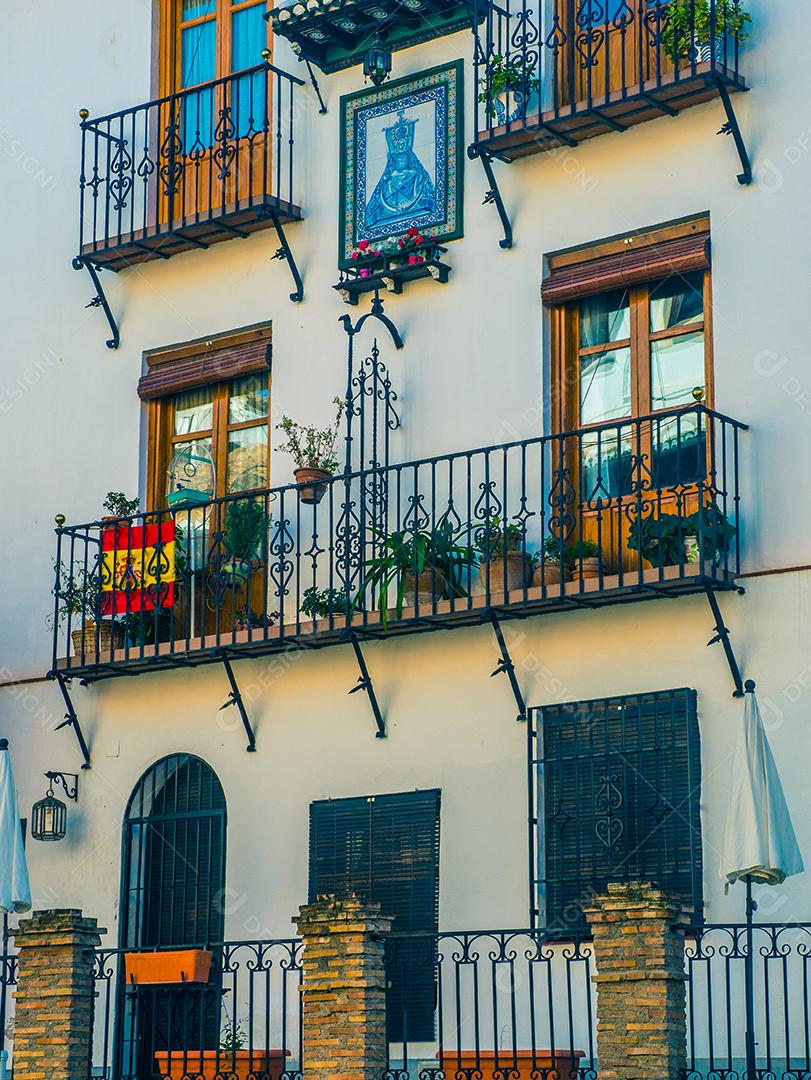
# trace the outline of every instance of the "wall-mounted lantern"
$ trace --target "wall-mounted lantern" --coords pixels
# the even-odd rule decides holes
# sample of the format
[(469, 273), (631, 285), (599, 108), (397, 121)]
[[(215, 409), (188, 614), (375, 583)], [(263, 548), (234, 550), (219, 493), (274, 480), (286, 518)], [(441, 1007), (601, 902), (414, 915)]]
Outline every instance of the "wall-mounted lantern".
[(380, 86), (390, 75), (392, 68), (392, 53), (377, 33), (374, 40), (364, 58), (363, 71), (365, 77), (370, 80), (376, 86)]
[(66, 831), (67, 806), (54, 796), (54, 783), (61, 784), (67, 797), (74, 802), (78, 802), (78, 775), (59, 772), (49, 771), (44, 774), (49, 781), (49, 785), (45, 798), (35, 803), (32, 809), (31, 820), (31, 834), (34, 839), (44, 841), (58, 841), (64, 838)]

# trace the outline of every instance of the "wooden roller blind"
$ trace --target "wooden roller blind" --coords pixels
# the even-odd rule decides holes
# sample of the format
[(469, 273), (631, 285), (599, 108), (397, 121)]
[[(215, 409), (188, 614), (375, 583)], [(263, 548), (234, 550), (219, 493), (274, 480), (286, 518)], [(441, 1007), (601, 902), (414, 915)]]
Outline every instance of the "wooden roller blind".
[(271, 348), (270, 341), (266, 339), (252, 340), (240, 344), (209, 348), (202, 352), (176, 359), (154, 363), (138, 383), (138, 394), (142, 400), (152, 400), (202, 386), (230, 380), (245, 375), (268, 370), (270, 366)]
[(706, 231), (690, 235), (637, 247), (631, 246), (621, 252), (553, 269), (542, 285), (542, 296), (545, 305), (558, 305), (617, 288), (635, 285), (673, 274), (710, 269), (710, 237)]

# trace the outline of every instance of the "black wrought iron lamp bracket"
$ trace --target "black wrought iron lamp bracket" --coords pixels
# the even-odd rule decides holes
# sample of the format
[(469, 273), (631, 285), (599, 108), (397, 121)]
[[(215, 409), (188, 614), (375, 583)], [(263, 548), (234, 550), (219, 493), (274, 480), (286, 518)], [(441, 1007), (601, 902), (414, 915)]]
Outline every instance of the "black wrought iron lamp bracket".
[(90, 308), (101, 307), (108, 321), (112, 337), (106, 341), (107, 348), (114, 350), (120, 346), (120, 332), (101, 283), (97, 267), (86, 257), (80, 255), (73, 258), (72, 265), (75, 270), (87, 269), (95, 289), (96, 293), (85, 307)]
[(47, 673), (46, 679), (57, 681), (66, 709), (65, 718), (61, 723), (57, 725), (55, 731), (68, 726), (73, 729), (83, 757), (82, 769), (91, 769), (91, 760), (88, 746), (82, 731), (75, 708), (72, 701), (68, 687), (69, 680), (61, 671), (53, 670)]
[(218, 711), (222, 711), (235, 705), (240, 716), (248, 741), (246, 752), (252, 753), (256, 751), (256, 741), (255, 734), (249, 719), (239, 687), (229, 657), (223, 649), (220, 653), (220, 658), (226, 673), (230, 687), (230, 694)]
[(501, 195), (492, 165), (493, 156), (477, 144), (472, 144), (468, 149), (468, 157), (472, 160), (479, 158), (482, 164), (488, 185), (488, 189), (485, 194), (483, 205), (495, 204), (500, 219), (504, 234), (503, 238), (499, 242), (499, 246), (503, 249), (510, 249), (513, 245), (513, 233), (512, 226)]
[(52, 789), (54, 784), (60, 785), (63, 789), (67, 798), (78, 803), (78, 774), (69, 773), (65, 773), (57, 771), (46, 771), (44, 774), (49, 781)]
[(372, 301), (370, 311), (365, 313), (354, 323), (348, 314), (340, 316), (339, 320), (342, 324), (350, 340), (350, 351), (353, 338), (358, 334), (369, 319), (374, 319), (382, 324), (388, 331), (397, 350), (401, 350), (404, 346), (404, 342), (395, 324), (384, 312), (384, 301), (376, 290)]
[(708, 647), (721, 642), (735, 687), (733, 697), (738, 698), (743, 697), (750, 681), (754, 691), (755, 683), (748, 680), (745, 687), (739, 666), (730, 639), (730, 632), (724, 621), (718, 602), (715, 590), (710, 583), (705, 583), (705, 590), (712, 613), (715, 620), (715, 634), (707, 644)]
[(261, 216), (272, 218), (280, 246), (271, 258), (275, 260), (285, 261), (289, 267), (294, 283), (295, 289), (290, 295), (290, 300), (295, 303), (303, 301), (304, 296), (303, 281), (291, 248), (286, 236), (279, 214), (270, 208), (262, 208)]
[(316, 77), (310, 60), (306, 59), (304, 61), (306, 65), (310, 81), (319, 103), (319, 114), (324, 116), (328, 112), (327, 107), (323, 99), (318, 82)]
[(527, 709), (524, 697), (519, 684), (509, 649), (505, 640), (499, 618), (495, 611), (490, 609), (487, 616), (492, 625), (500, 653), (500, 659), (496, 668), (491, 674), (491, 678), (502, 674), (506, 674), (519, 711), (516, 718), (517, 722), (527, 722)]
[(376, 737), (380, 739), (387, 737), (386, 725), (377, 698), (372, 679), (365, 661), (360, 642), (355, 632), (348, 635), (353, 648), (360, 672), (356, 685), (347, 692), (351, 695), (363, 690), (367, 695), (377, 728)]
[(717, 87), (727, 119), (718, 134), (732, 136), (742, 165), (742, 171), (737, 178), (740, 185), (747, 186), (753, 182), (753, 172), (751, 162), (732, 102), (728, 87), (720, 74), (716, 74), (711, 78)]

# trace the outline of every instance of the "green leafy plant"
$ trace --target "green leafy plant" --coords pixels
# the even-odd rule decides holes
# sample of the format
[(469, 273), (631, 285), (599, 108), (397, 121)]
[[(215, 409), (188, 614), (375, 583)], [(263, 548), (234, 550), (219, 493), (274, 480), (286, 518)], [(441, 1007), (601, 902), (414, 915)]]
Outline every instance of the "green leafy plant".
[(562, 540), (558, 537), (550, 535), (544, 541), (540, 552), (534, 561), (536, 564), (545, 562), (554, 563), (563, 561), (565, 564), (567, 557), (566, 548)]
[(82, 562), (76, 562), (71, 566), (54, 561), (53, 566), (54, 574), (59, 573), (59, 586), (56, 594), (58, 602), (55, 612), (48, 617), (47, 624), (50, 630), (54, 630), (54, 622), (61, 624), (74, 616), (78, 616), (85, 621), (94, 621), (100, 605), (101, 595), (101, 582), (99, 573), (91, 567), (86, 568)]
[(714, 559), (716, 555), (728, 553), (737, 534), (737, 529), (725, 516), (715, 503), (708, 503), (690, 515), (687, 520), (689, 524), (688, 532), (697, 536), (702, 559)]
[(530, 54), (521, 52), (507, 59), (501, 54), (495, 54), (487, 65), (485, 74), (478, 97), (480, 103), (491, 105), (505, 92), (519, 90), (528, 95), (538, 90), (539, 81), (535, 73), (535, 64)]
[(289, 417), (283, 416), (277, 428), (283, 431), (287, 438), (286, 442), (279, 446), (278, 450), (289, 453), (298, 468), (315, 468), (333, 474), (337, 471), (339, 464), (336, 451), (339, 428), (346, 406), (345, 400), (335, 396), (333, 403), (337, 408), (336, 418), (333, 424), (324, 429), (298, 424)]
[(573, 565), (577, 564), (582, 560), (598, 557), (600, 556), (600, 547), (595, 543), (591, 541), (582, 539), (568, 546), (565, 550), (565, 561)]
[(684, 541), (687, 537), (697, 536), (701, 558), (714, 559), (717, 554), (728, 552), (737, 531), (714, 503), (710, 503), (689, 515), (668, 512), (634, 521), (630, 528), (627, 543), (629, 549), (639, 551), (642, 557), (656, 566), (677, 565), (687, 561)]
[(431, 530), (407, 530), (390, 533), (378, 533), (377, 555), (366, 561), (364, 568), (364, 583), (355, 600), (356, 605), (360, 603), (366, 590), (371, 589), (375, 595), (385, 628), (392, 592), (396, 595), (394, 605), (398, 618), (403, 614), (408, 575), (416, 576), (427, 571), (435, 572), (443, 593), (462, 595), (464, 569), (472, 564), (473, 558), (469, 547), (458, 542), (464, 530), (458, 529), (447, 519), (442, 520)]
[(224, 1014), (219, 1043), (219, 1051), (223, 1054), (233, 1054), (238, 1051), (245, 1049), (247, 1042), (247, 1037), (243, 1020), (230, 1017), (225, 1001), (222, 1004)]
[(320, 590), (314, 585), (305, 590), (302, 597), (301, 608), (302, 613), (311, 618), (325, 618), (334, 614), (341, 614), (345, 612), (347, 603), (347, 595), (344, 589), (327, 588)]
[(140, 502), (138, 498), (130, 499), (122, 492), (116, 492), (112, 491), (107, 493), (102, 505), (104, 509), (108, 511), (109, 515), (116, 518), (124, 518), (137, 514), (140, 508)]
[(477, 530), (474, 536), (475, 546), (481, 554), (484, 561), (491, 561), (498, 556), (503, 556), (505, 552), (510, 553), (522, 551), (525, 544), (526, 530), (524, 524), (520, 522), (505, 523), (496, 515), (490, 518), (484, 526)]
[(749, 37), (747, 27), (752, 23), (751, 16), (737, 0), (715, 0), (713, 28), (712, 11), (710, 0), (671, 0), (663, 12), (663, 22), (661, 34), (662, 47), (666, 54), (674, 58), (690, 59), (696, 46), (704, 46), (710, 44), (713, 32), (717, 38), (729, 33), (739, 44)]
[(260, 555), (267, 532), (268, 522), (263, 499), (260, 497), (236, 499), (227, 503), (222, 510), (223, 532), (223, 545), (227, 558), (249, 563)]
[(270, 627), (275, 626), (279, 616), (279, 611), (267, 612), (258, 612), (254, 610), (247, 604), (238, 609), (235, 616), (235, 629), (242, 630)]

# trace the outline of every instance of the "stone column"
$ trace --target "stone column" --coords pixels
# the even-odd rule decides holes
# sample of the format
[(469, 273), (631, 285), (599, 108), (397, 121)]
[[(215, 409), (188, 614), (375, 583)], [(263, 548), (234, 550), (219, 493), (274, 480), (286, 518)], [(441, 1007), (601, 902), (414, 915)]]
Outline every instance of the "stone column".
[(100, 931), (95, 919), (84, 918), (79, 910), (46, 910), (33, 913), (31, 918), (21, 922), (14, 936), (18, 952), (18, 969), (14, 1034), (14, 1080), (86, 1080), (90, 1072), (95, 949), (100, 943)]
[(339, 900), (331, 898), (301, 907), (297, 921), (298, 931), (303, 940), (302, 979), (302, 1056), (304, 1080), (379, 1080), (387, 1063), (384, 946), (381, 936), (390, 930), (391, 920), (380, 914), (380, 905), (364, 904), (354, 896)]
[(686, 1063), (686, 1034), (684, 936), (673, 928), (690, 922), (681, 904), (648, 883), (609, 884), (607, 894), (595, 897), (585, 913), (593, 931), (597, 990), (597, 1054), (600, 1080), (678, 1080)]

